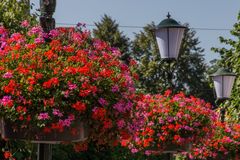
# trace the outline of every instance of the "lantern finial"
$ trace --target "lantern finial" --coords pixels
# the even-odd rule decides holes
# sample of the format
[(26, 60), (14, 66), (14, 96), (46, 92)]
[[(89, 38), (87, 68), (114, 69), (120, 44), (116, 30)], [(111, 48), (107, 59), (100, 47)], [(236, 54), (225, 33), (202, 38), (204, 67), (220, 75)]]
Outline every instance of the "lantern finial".
[(168, 12), (167, 17), (169, 20), (171, 16), (169, 12)]

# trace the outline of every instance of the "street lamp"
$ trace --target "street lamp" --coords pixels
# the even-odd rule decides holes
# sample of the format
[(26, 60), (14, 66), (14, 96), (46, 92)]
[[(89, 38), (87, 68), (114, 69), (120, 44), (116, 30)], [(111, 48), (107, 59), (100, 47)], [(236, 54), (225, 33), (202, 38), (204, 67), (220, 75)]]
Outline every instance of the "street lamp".
[[(237, 75), (224, 68), (219, 68), (216, 72), (210, 75), (212, 77), (214, 84), (214, 86), (218, 102), (221, 103), (230, 98), (231, 92), (233, 87), (234, 81)], [(223, 106), (220, 111), (221, 117), (220, 117), (222, 124), (225, 120), (225, 116), (226, 110)]]
[(179, 24), (176, 20), (172, 19), (169, 13), (168, 12), (167, 18), (160, 22), (159, 24), (155, 30), (155, 34), (158, 46), (160, 51), (160, 55), (162, 59), (172, 60), (173, 59), (177, 59), (178, 57), (181, 44), (183, 38), (184, 32), (186, 28), (185, 26)]
[[(157, 40), (157, 44), (159, 48), (161, 58), (168, 61), (169, 63), (170, 64), (171, 60), (175, 60), (178, 58), (179, 52), (186, 27), (182, 25), (181, 25), (175, 20), (171, 18), (170, 17), (169, 13), (168, 12), (167, 18), (160, 22), (160, 23), (155, 30), (156, 40)], [(222, 102), (230, 97), (233, 85), (236, 75), (223, 68), (219, 68), (216, 73), (212, 74), (211, 77), (213, 77), (214, 84), (217, 97), (218, 101)], [(221, 121), (224, 122), (225, 112), (225, 108), (221, 109)], [(169, 152), (166, 158), (170, 160), (172, 155)], [(170, 70), (169, 73), (169, 78), (172, 79), (172, 74), (173, 74)], [(170, 65), (169, 66), (170, 69)]]
[[(184, 32), (187, 27), (184, 26), (179, 24), (176, 20), (172, 19), (169, 13), (168, 12), (167, 18), (160, 22), (157, 26), (155, 30), (155, 34), (157, 42), (158, 47), (160, 52), (161, 59), (165, 60), (168, 62), (169, 66), (168, 75), (168, 77), (171, 81), (173, 78), (173, 71), (171, 71), (171, 64), (170, 64), (172, 60), (176, 60), (178, 58), (179, 52), (183, 38), (184, 34)], [(165, 157), (169, 160), (171, 159), (172, 155), (171, 153), (167, 153), (166, 156), (168, 157)], [(173, 89), (174, 87), (172, 82), (170, 87)]]
[(168, 63), (168, 70), (167, 72), (168, 78), (170, 81), (170, 86), (168, 86), (172, 89), (175, 88), (173, 82), (172, 83), (174, 73), (173, 73), (175, 65), (171, 65), (171, 63), (173, 60), (177, 60), (179, 53), (179, 52), (184, 35), (184, 32), (187, 27), (184, 26), (179, 24), (176, 20), (172, 19), (170, 14), (168, 12), (167, 18), (163, 20), (159, 23), (155, 29), (155, 34), (157, 42), (158, 47), (160, 52), (160, 55), (161, 59), (162, 59)]
[(217, 98), (217, 99), (222, 100), (229, 99), (231, 94), (231, 91), (233, 87), (234, 81), (236, 77), (236, 74), (233, 73), (228, 70), (223, 68), (219, 68), (216, 72), (210, 75), (212, 78), (214, 82), (214, 86)]

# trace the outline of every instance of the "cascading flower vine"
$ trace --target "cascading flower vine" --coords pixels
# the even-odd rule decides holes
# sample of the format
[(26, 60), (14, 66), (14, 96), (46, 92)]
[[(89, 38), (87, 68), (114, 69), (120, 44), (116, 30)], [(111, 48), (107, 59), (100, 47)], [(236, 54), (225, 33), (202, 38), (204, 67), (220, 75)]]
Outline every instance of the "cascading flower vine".
[(128, 128), (134, 133), (132, 137), (122, 141), (122, 146), (127, 146), (134, 153), (140, 151), (145, 151), (145, 154), (160, 153), (166, 150), (169, 145), (174, 145), (179, 147), (184, 146), (187, 144), (201, 141), (204, 139), (212, 136), (212, 130), (214, 126), (212, 122), (216, 120), (217, 116), (213, 110), (211, 110), (211, 105), (207, 103), (200, 99), (193, 97), (186, 97), (182, 92), (178, 94), (171, 96), (171, 91), (167, 90), (164, 95), (156, 94), (158, 95), (144, 95), (140, 96), (137, 102), (136, 110), (132, 114), (134, 123)]
[[(89, 125), (90, 132), (89, 139), (101, 143), (111, 143), (116, 139), (118, 132), (122, 132), (127, 124), (132, 106), (131, 98), (135, 92), (132, 76), (136, 77), (129, 67), (119, 60), (120, 52), (116, 49), (111, 47), (106, 43), (97, 39), (91, 38), (89, 31), (79, 26), (77, 28), (59, 28), (52, 30), (49, 34), (43, 33), (42, 27), (27, 28), (27, 23), (23, 22), (26, 29), (26, 33), (15, 33), (9, 36), (5, 28), (0, 27), (0, 37), (1, 41), (0, 46), (0, 117), (11, 121), (18, 127), (37, 127), (42, 129), (42, 131), (48, 133), (54, 130), (61, 131), (70, 127), (79, 119), (85, 122)], [(45, 39), (52, 40), (45, 43)]]

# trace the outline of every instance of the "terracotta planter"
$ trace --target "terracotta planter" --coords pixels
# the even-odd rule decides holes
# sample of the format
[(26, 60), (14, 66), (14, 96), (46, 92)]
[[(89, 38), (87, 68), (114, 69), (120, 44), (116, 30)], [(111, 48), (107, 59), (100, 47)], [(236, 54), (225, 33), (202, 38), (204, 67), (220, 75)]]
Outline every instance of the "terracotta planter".
[[(49, 132), (51, 133), (44, 133), (42, 129), (32, 127), (26, 128), (20, 128), (18, 127), (12, 122), (1, 119), (0, 122), (0, 130), (2, 138), (9, 139), (14, 139), (31, 141), (33, 143), (40, 143), (57, 144), (63, 142), (76, 142), (83, 141), (87, 139), (88, 133), (87, 125), (83, 122), (79, 121), (75, 123), (77, 124), (72, 128), (68, 128), (63, 130), (63, 132), (55, 131), (56, 130)], [(73, 134), (73, 130), (74, 128), (74, 132)]]

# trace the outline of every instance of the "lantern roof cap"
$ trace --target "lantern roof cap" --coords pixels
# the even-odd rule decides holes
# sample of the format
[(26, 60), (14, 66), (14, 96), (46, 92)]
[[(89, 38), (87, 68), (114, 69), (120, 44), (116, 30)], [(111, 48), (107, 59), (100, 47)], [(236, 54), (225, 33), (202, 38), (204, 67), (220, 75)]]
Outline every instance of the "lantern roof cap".
[(236, 76), (236, 74), (229, 71), (228, 69), (224, 68), (220, 67), (222, 68), (220, 68), (214, 73), (209, 76), (215, 77), (213, 76)]
[(169, 17), (171, 17), (171, 16), (168, 12), (167, 18), (162, 21), (157, 25), (157, 29), (164, 28), (187, 28), (187, 27), (180, 24), (175, 20)]

